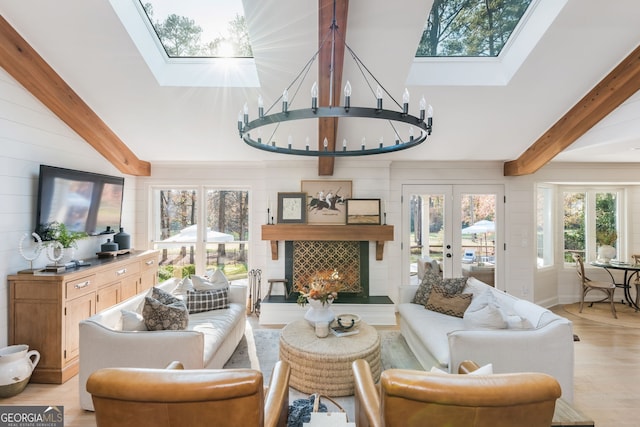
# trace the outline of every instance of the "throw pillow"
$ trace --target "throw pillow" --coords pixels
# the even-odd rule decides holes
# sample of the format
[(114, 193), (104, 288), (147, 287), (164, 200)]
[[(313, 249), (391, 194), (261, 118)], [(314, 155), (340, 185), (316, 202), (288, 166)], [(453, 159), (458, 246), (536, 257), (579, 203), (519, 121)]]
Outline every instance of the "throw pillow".
[(446, 292), (445, 289), (439, 286), (434, 286), (430, 294), (429, 298), (425, 307), (429, 310), (456, 317), (463, 318), (464, 313), (471, 302), (472, 298), (472, 294), (464, 294), (460, 293), (451, 295)]
[(185, 303), (172, 295), (159, 289), (153, 287), (152, 296), (146, 296), (142, 315), (148, 330), (182, 330), (186, 328), (188, 324), (188, 311)]
[(441, 287), (445, 289), (446, 293), (450, 295), (455, 294), (461, 293), (465, 287), (467, 280), (464, 276), (459, 278), (452, 278), (442, 279)]
[(474, 311), (471, 310), (471, 305), (474, 304), (473, 299), (469, 307), (465, 312), (463, 316), (464, 324), (466, 329), (503, 329), (507, 328), (507, 323), (501, 309), (492, 302), (485, 305), (484, 307)]
[(121, 310), (121, 314), (122, 326), (121, 331), (144, 331), (148, 330), (143, 318), (142, 314), (134, 311), (126, 310)]
[(197, 291), (191, 290), (187, 291), (186, 305), (190, 314), (220, 309), (224, 309), (229, 307), (228, 293), (228, 289), (218, 289), (220, 290)]
[(439, 275), (430, 270), (425, 272), (423, 279), (416, 292), (412, 301), (412, 303), (420, 304), (424, 306), (427, 302), (432, 288), (435, 285), (439, 285), (442, 279)]
[(181, 280), (178, 283), (171, 293), (176, 296), (185, 296), (187, 292), (187, 290), (192, 289), (194, 288), (192, 280), (188, 277), (186, 277)]

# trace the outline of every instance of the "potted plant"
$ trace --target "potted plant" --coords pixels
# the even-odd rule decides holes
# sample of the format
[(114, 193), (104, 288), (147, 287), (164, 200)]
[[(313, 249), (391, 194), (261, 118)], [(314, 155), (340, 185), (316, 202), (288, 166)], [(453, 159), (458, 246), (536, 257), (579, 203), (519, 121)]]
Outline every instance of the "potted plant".
[(52, 253), (47, 252), (47, 255), (51, 261), (56, 263), (61, 260), (65, 262), (73, 260), (75, 256), (75, 250), (78, 248), (77, 241), (88, 236), (87, 232), (81, 232), (69, 230), (65, 224), (56, 221), (43, 224), (39, 227), (38, 233), (41, 237), (45, 245), (53, 245), (57, 242), (59, 246), (53, 246), (51, 249)]

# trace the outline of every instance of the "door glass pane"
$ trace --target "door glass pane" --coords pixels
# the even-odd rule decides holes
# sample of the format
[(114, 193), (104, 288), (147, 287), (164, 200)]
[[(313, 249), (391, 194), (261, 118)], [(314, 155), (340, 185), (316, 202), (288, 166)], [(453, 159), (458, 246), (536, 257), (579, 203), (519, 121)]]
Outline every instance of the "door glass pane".
[(490, 285), (495, 285), (496, 241), (496, 194), (472, 194), (468, 193), (460, 195), (461, 211), (461, 233), (462, 237), (461, 244), (461, 261), (462, 275), (466, 277), (474, 277)]
[(209, 190), (206, 194), (206, 219), (207, 223), (206, 242), (206, 271), (221, 269), (229, 280), (247, 277), (248, 241), (249, 220), (248, 215), (249, 210), (248, 201), (248, 191)]
[(181, 278), (195, 273), (197, 233), (197, 191), (193, 189), (159, 189), (154, 191), (154, 202), (157, 206), (154, 210), (158, 216), (153, 234), (154, 248), (161, 250), (161, 258), (159, 266), (159, 277), (161, 281), (173, 277)]
[(411, 266), (413, 274), (417, 273), (417, 262), (419, 258), (428, 257), (442, 263), (443, 256), (444, 212), (444, 195), (440, 194), (426, 194), (424, 195), (412, 195), (411, 200), (411, 232), (410, 236), (411, 254)]
[(537, 268), (548, 267), (553, 265), (553, 239), (552, 206), (552, 199), (553, 193), (551, 188), (545, 187), (538, 187), (537, 192), (536, 221), (536, 234), (537, 256)]

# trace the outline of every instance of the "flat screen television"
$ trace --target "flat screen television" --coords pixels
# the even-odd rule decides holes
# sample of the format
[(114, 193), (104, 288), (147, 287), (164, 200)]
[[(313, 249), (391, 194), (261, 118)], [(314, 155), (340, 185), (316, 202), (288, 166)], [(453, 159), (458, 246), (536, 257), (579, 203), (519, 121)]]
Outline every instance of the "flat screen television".
[(45, 165), (40, 165), (36, 220), (36, 233), (47, 223), (58, 222), (63, 224), (71, 231), (83, 231), (90, 235), (96, 235), (106, 232), (108, 226), (112, 230), (118, 230), (121, 224), (124, 178), (56, 167)]

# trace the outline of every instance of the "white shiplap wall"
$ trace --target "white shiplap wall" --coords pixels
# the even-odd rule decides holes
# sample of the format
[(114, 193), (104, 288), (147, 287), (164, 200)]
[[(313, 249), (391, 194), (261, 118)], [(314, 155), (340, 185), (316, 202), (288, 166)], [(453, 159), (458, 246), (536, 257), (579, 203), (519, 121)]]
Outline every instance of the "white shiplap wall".
[[(0, 347), (8, 344), (8, 287), (7, 276), (30, 266), (19, 254), (18, 245), (21, 238), (25, 233), (30, 234), (35, 228), (35, 210), (39, 165), (44, 164), (99, 173), (121, 176), (123, 175), (44, 106), (0, 67), (0, 261), (0, 319)], [(125, 193), (123, 211), (123, 225), (132, 236), (135, 245), (135, 188), (136, 178), (127, 176), (125, 180)], [(79, 241), (78, 257), (94, 256), (103, 242), (98, 236)], [(44, 253), (33, 263), (37, 268), (49, 262)]]

